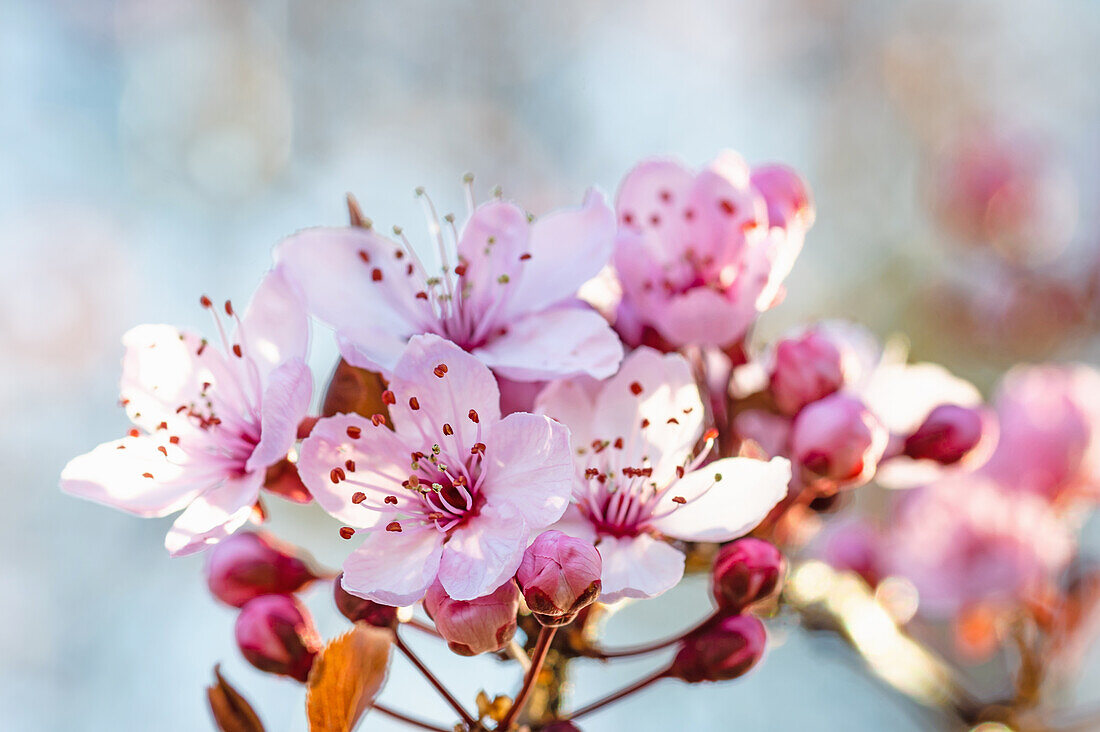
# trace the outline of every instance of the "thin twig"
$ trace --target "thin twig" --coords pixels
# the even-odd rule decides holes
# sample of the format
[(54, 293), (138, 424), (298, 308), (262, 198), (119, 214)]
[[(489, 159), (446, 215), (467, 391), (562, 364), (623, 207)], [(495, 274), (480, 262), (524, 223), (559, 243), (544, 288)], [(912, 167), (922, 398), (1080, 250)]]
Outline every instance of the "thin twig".
[(413, 617), (408, 620), (403, 622), (403, 624), (419, 631), (437, 638), (441, 638), (442, 637), (436, 628), (430, 624)]
[(446, 728), (429, 722), (414, 718), (380, 704), (376, 703), (372, 705), (373, 709), (385, 715), (415, 727), (436, 732), (452, 732)]
[(558, 627), (550, 627), (542, 626), (532, 656), (530, 666), (525, 676), (523, 685), (514, 700), (512, 705), (498, 726), (499, 730), (508, 730), (524, 707), (533, 689), (536, 680), (545, 660), (555, 634)]
[(565, 717), (561, 721), (570, 721), (586, 715), (623, 698), (637, 692), (668, 675), (668, 669), (662, 669), (649, 676), (645, 677), (622, 689), (610, 695), (593, 702)]
[(453, 695), (423, 663), (404, 642), (395, 631), (394, 638), (394, 644), (398, 649), (416, 668), (463, 720), (468, 725), (472, 727), (478, 723), (464, 708)]
[(622, 658), (647, 654), (667, 648), (675, 644), (688, 635), (697, 631), (712, 622), (718, 614), (714, 613), (709, 616), (691, 628), (666, 639), (638, 646), (610, 650), (593, 647), (584, 650), (584, 655), (595, 658), (602, 659)]

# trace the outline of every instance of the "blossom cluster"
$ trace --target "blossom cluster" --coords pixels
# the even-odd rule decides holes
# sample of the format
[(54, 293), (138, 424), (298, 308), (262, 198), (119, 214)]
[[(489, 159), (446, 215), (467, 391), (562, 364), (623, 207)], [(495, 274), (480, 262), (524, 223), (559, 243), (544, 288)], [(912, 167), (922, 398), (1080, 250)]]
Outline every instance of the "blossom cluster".
[[(498, 195), (477, 206), (467, 178), (468, 217), (440, 216), (422, 189), (428, 236), (418, 246), (400, 226), (384, 236), (349, 197), (350, 226), (301, 230), (276, 246), (273, 263), (244, 311), (201, 297), (214, 322), (212, 339), (165, 325), (142, 325), (125, 334), (121, 399), (133, 428), (70, 462), (60, 476), (63, 490), (144, 517), (178, 515), (165, 540), (167, 551), (178, 557), (211, 548), (207, 571), (212, 594), (238, 609), (237, 643), (254, 666), (315, 684), (325, 650), (297, 593), (315, 581), (334, 578), (335, 605), (354, 623), (385, 630), (451, 704), (465, 729), (509, 729), (520, 720), (538, 729), (576, 729), (573, 720), (661, 678), (712, 682), (741, 676), (761, 658), (767, 633), (757, 616), (775, 611), (788, 562), (780, 551), (798, 552), (816, 523), (808, 520), (870, 481), (903, 491), (888, 569), (878, 551), (866, 548), (860, 572), (909, 575), (932, 607), (954, 600), (954, 593), (1002, 592), (1037, 583), (1069, 559), (1073, 540), (1055, 540), (1064, 524), (1047, 516), (1048, 505), (1089, 495), (1097, 486), (1096, 402), (1082, 408), (1076, 395), (1100, 393), (1087, 369), (1013, 372), (993, 410), (973, 385), (930, 362), (911, 364), (896, 343), (883, 346), (859, 325), (836, 321), (815, 322), (761, 347), (752, 338), (756, 318), (784, 300), (784, 284), (815, 218), (806, 181), (784, 165), (753, 166), (726, 151), (699, 171), (667, 158), (644, 161), (625, 176), (613, 205), (593, 189), (578, 206), (536, 217)], [(690, 559), (710, 561), (715, 605), (701, 624), (666, 641), (615, 651), (556, 629), (593, 623), (607, 604), (659, 596), (680, 583)], [(422, 626), (460, 654), (517, 653), (516, 632), (524, 630), (533, 668), (516, 697), (470, 715), (414, 657), (396, 630), (407, 623)], [(674, 646), (679, 649), (672, 664), (622, 694), (575, 711), (524, 712), (547, 655), (612, 659)], [(302, 551), (240, 527), (263, 518), (264, 492), (323, 507), (350, 548), (339, 575), (318, 568)], [(332, 329), (342, 359), (318, 411), (308, 358), (310, 318)], [(357, 374), (352, 396), (336, 394), (340, 373)], [(410, 619), (409, 606), (420, 606), (433, 623)], [(1067, 396), (1054, 407), (1048, 401), (1059, 388)]]

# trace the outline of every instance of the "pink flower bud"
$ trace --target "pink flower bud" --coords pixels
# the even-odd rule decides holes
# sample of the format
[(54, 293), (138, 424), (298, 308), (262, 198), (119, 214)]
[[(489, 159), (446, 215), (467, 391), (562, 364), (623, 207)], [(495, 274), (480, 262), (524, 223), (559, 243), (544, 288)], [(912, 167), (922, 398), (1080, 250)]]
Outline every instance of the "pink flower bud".
[(237, 643), (245, 659), (262, 671), (289, 676), (305, 683), (314, 660), (322, 645), (307, 610), (292, 595), (274, 594), (257, 597), (244, 605), (236, 621), (235, 632)]
[(792, 169), (786, 166), (774, 164), (755, 167), (751, 174), (751, 185), (765, 198), (769, 225), (773, 227), (789, 228), (795, 225), (807, 230), (812, 224), (814, 219), (814, 207), (809, 189), (805, 181)]
[(905, 439), (904, 451), (907, 456), (914, 459), (929, 459), (945, 465), (957, 463), (973, 450), (980, 442), (983, 436), (984, 421), (981, 412), (976, 409), (956, 405), (946, 404), (935, 408), (916, 431)]
[(720, 609), (739, 612), (749, 605), (770, 596), (778, 587), (784, 576), (786, 562), (780, 551), (767, 541), (749, 537), (740, 539), (721, 548), (715, 559), (712, 574), (712, 591)]
[(439, 633), (446, 639), (451, 650), (461, 655), (468, 656), (501, 650), (512, 638), (517, 628), (516, 616), (519, 608), (519, 592), (514, 582), (510, 579), (491, 594), (469, 601), (460, 601), (450, 598), (437, 580), (428, 590), (423, 601), (425, 609), (434, 622)]
[(386, 628), (394, 628), (398, 625), (397, 608), (385, 605), (350, 594), (342, 586), (343, 572), (334, 580), (334, 602), (340, 613), (353, 622), (362, 622), (375, 627)]
[(795, 415), (804, 407), (837, 391), (844, 383), (841, 352), (827, 337), (815, 332), (808, 332), (800, 338), (780, 341), (775, 349), (775, 361), (770, 380), (770, 390), (779, 410), (788, 415)]
[(819, 488), (834, 488), (851, 487), (863, 484), (873, 476), (887, 444), (888, 434), (882, 424), (857, 398), (844, 394), (834, 394), (805, 407), (794, 420), (790, 439), (792, 459), (801, 470), (801, 478), (806, 484)]
[(762, 657), (766, 642), (766, 631), (761, 621), (751, 615), (731, 615), (723, 617), (688, 635), (681, 643), (680, 649), (669, 670), (669, 675), (691, 683), (730, 680), (740, 677), (752, 668)]
[(288, 594), (298, 591), (317, 578), (305, 554), (292, 545), (282, 542), (265, 533), (239, 532), (224, 539), (209, 550), (206, 566), (208, 587), (213, 595), (223, 602), (239, 608), (253, 598), (268, 594)]
[(602, 561), (599, 553), (591, 543), (567, 535), (559, 531), (551, 530), (541, 533), (524, 553), (516, 578), (529, 608), (544, 625), (557, 625), (569, 623), (577, 611), (595, 601), (601, 590)]

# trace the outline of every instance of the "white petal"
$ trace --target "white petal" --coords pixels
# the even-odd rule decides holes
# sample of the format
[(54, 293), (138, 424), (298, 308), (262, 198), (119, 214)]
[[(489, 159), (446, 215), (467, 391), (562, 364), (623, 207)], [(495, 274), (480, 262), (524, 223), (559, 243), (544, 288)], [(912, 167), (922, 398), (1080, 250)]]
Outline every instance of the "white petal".
[(489, 594), (517, 571), (531, 533), (522, 516), (507, 506), (486, 508), (480, 515), (452, 533), (444, 548), (438, 574), (440, 582), (451, 598), (458, 600), (471, 600)]
[(676, 585), (683, 575), (685, 560), (684, 554), (664, 542), (657, 540), (646, 534), (633, 537), (618, 538), (607, 536), (602, 538), (597, 546), (603, 563), (601, 602), (611, 602), (625, 597), (636, 598), (647, 598), (659, 595)]
[(531, 531), (539, 531), (560, 518), (568, 505), (575, 475), (567, 428), (547, 417), (515, 412), (493, 427), (492, 438), (485, 453), (483, 468), (485, 472), (481, 492), (493, 505), (508, 504), (523, 518)]
[(259, 494), (259, 489), (264, 477), (263, 472), (250, 474), (238, 479), (231, 479), (197, 497), (175, 521), (165, 540), (165, 546), (173, 557), (185, 556), (199, 551), (230, 535), (248, 520)]
[(405, 606), (418, 601), (434, 581), (439, 569), (442, 551), (443, 535), (433, 527), (414, 526), (410, 523), (400, 532), (381, 530), (371, 531), (362, 543), (344, 562), (343, 586), (350, 593), (388, 605)]

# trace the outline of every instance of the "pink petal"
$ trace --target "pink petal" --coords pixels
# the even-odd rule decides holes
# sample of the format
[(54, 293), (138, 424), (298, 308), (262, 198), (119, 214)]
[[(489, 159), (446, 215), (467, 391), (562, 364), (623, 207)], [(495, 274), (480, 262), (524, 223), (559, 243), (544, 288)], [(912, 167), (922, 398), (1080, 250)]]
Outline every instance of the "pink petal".
[(523, 413), (513, 413), (494, 426), (483, 463), (484, 477), (481, 490), (492, 505), (507, 505), (521, 516), (531, 531), (539, 531), (560, 518), (569, 503), (575, 472), (568, 430), (563, 425), (546, 417)]
[(261, 470), (284, 458), (296, 440), (298, 424), (307, 413), (312, 395), (312, 375), (307, 365), (298, 358), (282, 364), (271, 373), (261, 403), (261, 433), (260, 440), (246, 464), (246, 469), (250, 471)]
[(471, 600), (489, 594), (515, 573), (518, 568), (531, 533), (522, 516), (508, 505), (490, 505), (464, 526), (454, 531), (444, 547), (438, 575), (440, 582), (449, 596), (456, 600)]
[[(400, 437), (384, 425), (375, 426), (370, 420), (355, 414), (340, 414), (317, 421), (310, 435), (302, 444), (298, 467), (299, 475), (319, 505), (331, 515), (352, 527), (372, 527), (392, 518), (390, 514), (370, 508), (384, 506), (387, 494), (402, 498), (408, 493), (401, 483), (409, 477), (410, 449)], [(360, 506), (352, 502), (352, 496), (360, 491), (368, 495), (369, 501)], [(342, 469), (348, 479), (335, 483), (331, 480), (334, 467)], [(356, 471), (348, 472), (346, 460), (354, 461)], [(349, 430), (359, 436), (354, 438), (349, 435)]]
[(343, 586), (349, 593), (387, 605), (404, 606), (419, 601), (435, 579), (440, 567), (444, 536), (432, 527), (415, 526), (410, 521), (401, 532), (379, 530), (371, 531), (359, 547), (348, 556), (343, 565)]
[(612, 442), (621, 437), (624, 443), (621, 465), (641, 466), (644, 457), (654, 469), (653, 479), (661, 484), (672, 476), (676, 466), (683, 463), (702, 434), (704, 410), (691, 369), (686, 360), (678, 354), (663, 355), (650, 348), (644, 347), (635, 350), (624, 360), (619, 372), (605, 383), (594, 406), (593, 430), (595, 437)]
[(245, 355), (256, 363), (264, 383), (271, 372), (281, 364), (292, 359), (304, 360), (307, 354), (309, 333), (308, 317), (303, 299), (281, 271), (275, 270), (268, 273), (261, 282), (242, 318), (240, 338)]
[(954, 404), (962, 406), (976, 406), (982, 403), (981, 393), (973, 384), (952, 374), (941, 365), (930, 363), (911, 364), (885, 364), (876, 369), (864, 388), (862, 399), (867, 406), (892, 433), (906, 434), (915, 430), (935, 407), (945, 404)]
[[(666, 535), (688, 541), (723, 542), (742, 536), (757, 526), (778, 502), (786, 496), (792, 469), (788, 460), (779, 457), (766, 461), (738, 457), (718, 460), (690, 473), (672, 485), (659, 502), (655, 513), (667, 515), (652, 522), (653, 526)], [(673, 498), (683, 498), (687, 503), (674, 502)], [(721, 475), (721, 480), (715, 481), (716, 475)]]
[(396, 257), (401, 246), (367, 229), (359, 228), (316, 228), (299, 232), (280, 243), (275, 252), (277, 268), (303, 295), (310, 313), (335, 328), (346, 342), (354, 346), (343, 355), (360, 366), (387, 369), (392, 367), (400, 353), (392, 347), (414, 333), (423, 331), (433, 319), (428, 305), (414, 296), (422, 285), (417, 274), (408, 275), (409, 256)]
[(665, 159), (653, 159), (642, 162), (629, 172), (621, 183), (616, 202), (619, 224), (630, 230), (652, 232), (669, 242), (680, 236), (689, 224), (685, 216), (688, 196), (694, 181), (694, 173), (675, 160)]
[(175, 521), (165, 540), (165, 547), (173, 557), (185, 556), (199, 551), (230, 535), (248, 520), (259, 494), (259, 489), (264, 477), (262, 471), (236, 479), (227, 479), (220, 485), (207, 491), (195, 499)]
[(601, 602), (611, 602), (624, 598), (647, 598), (659, 595), (676, 585), (683, 575), (685, 560), (684, 553), (644, 533), (634, 537), (602, 537), (597, 547), (602, 558), (603, 565)]
[(560, 531), (570, 536), (588, 541), (595, 544), (597, 537), (597, 533), (591, 522), (585, 517), (576, 504), (570, 504), (563, 516), (547, 529)]
[(466, 306), (479, 315), (491, 310), (501, 313), (508, 312), (509, 303), (502, 301), (515, 293), (515, 282), (520, 275), (523, 262), (520, 257), (528, 251), (529, 222), (526, 213), (510, 202), (496, 200), (480, 205), (464, 226), (458, 246), (458, 254), (466, 268), (463, 283), (470, 289), (464, 301)]
[[(481, 440), (478, 436), (500, 419), (499, 392), (495, 380), (486, 365), (454, 344), (438, 336), (428, 334), (412, 338), (396, 366), (389, 386), (397, 401), (389, 409), (398, 433), (414, 435), (422, 434), (443, 437), (443, 424), (449, 424), (454, 432), (453, 440), (457, 443), (463, 456), (469, 455), (469, 448)], [(414, 397), (419, 408), (411, 409), (410, 402)], [(478, 418), (476, 423), (469, 417), (472, 409)]]
[(615, 217), (600, 191), (590, 190), (581, 207), (556, 211), (536, 221), (531, 228), (527, 251), (531, 258), (523, 260), (517, 284), (518, 293), (512, 298), (509, 309), (510, 319), (526, 313), (536, 312), (574, 296), (582, 284), (598, 274), (611, 257), (615, 236)]
[[(186, 506), (205, 486), (195, 482), (182, 465), (187, 458), (178, 447), (169, 443), (165, 432), (157, 436), (128, 437), (100, 445), (90, 452), (72, 459), (61, 473), (61, 488), (68, 493), (145, 517), (165, 516)], [(159, 451), (158, 447), (164, 447), (166, 455)]]
[(811, 194), (807, 185), (798, 173), (788, 166), (774, 164), (756, 167), (752, 172), (751, 179), (752, 186), (759, 191), (767, 203), (769, 225), (773, 227), (807, 229), (813, 224), (814, 210)]
[(535, 412), (548, 416), (560, 422), (569, 428), (571, 441), (574, 448), (590, 445), (596, 437), (593, 422), (596, 400), (602, 387), (602, 383), (588, 376), (579, 376), (552, 382), (541, 391), (535, 402)]
[(693, 288), (684, 294), (671, 297), (651, 313), (655, 326), (664, 338), (675, 345), (695, 344), (702, 345), (725, 346), (741, 338), (756, 317), (755, 296), (732, 300), (710, 288)]
[(595, 311), (580, 307), (561, 307), (525, 316), (508, 326), (508, 332), (472, 352), (500, 375), (518, 381), (546, 380), (582, 374), (603, 378), (614, 372), (622, 357), (622, 345), (608, 323)]

